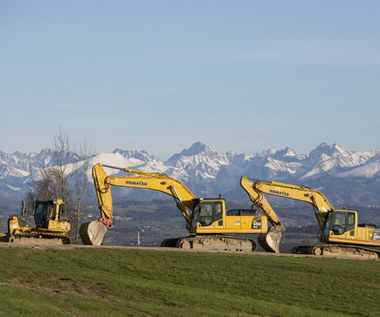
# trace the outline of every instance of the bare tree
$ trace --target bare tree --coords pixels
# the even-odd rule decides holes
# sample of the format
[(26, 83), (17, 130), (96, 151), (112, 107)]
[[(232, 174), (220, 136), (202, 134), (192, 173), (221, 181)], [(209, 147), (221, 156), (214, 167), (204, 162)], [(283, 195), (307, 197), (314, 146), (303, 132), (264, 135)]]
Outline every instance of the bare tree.
[(67, 191), (67, 187), (69, 183), (69, 179), (67, 179), (68, 175), (69, 175), (66, 171), (70, 162), (70, 153), (71, 155), (69, 138), (67, 134), (63, 132), (61, 127), (58, 133), (54, 138), (54, 157), (57, 168), (56, 180), (55, 183), (56, 193), (56, 197), (65, 200), (65, 194)]
[(89, 147), (87, 140), (85, 140), (79, 145), (79, 149), (75, 152), (77, 153), (74, 157), (74, 161), (73, 170), (74, 168), (73, 177), (73, 182), (75, 198), (76, 206), (76, 231), (75, 242), (78, 243), (79, 237), (80, 217), (80, 213), (82, 206), (82, 201), (86, 192), (88, 183), (88, 173), (90, 169), (90, 163), (89, 159), (91, 155), (92, 151)]
[[(33, 201), (38, 200), (50, 200), (56, 198), (61, 198), (65, 200), (66, 204), (71, 205), (71, 194), (69, 185), (66, 178), (61, 179), (61, 173), (58, 166), (45, 168), (40, 170), (38, 180), (33, 179), (26, 198), (26, 203), (29, 208), (33, 206)], [(63, 188), (61, 191), (61, 187)]]
[(40, 170), (38, 181), (33, 181), (26, 198), (29, 207), (31, 206), (34, 200), (50, 200), (55, 198), (65, 200), (66, 208), (69, 217), (74, 225), (72, 227), (71, 238), (78, 242), (79, 236), (79, 232), (80, 212), (83, 206), (83, 199), (87, 190), (88, 180), (87, 176), (90, 168), (89, 164), (89, 160), (91, 153), (86, 139), (80, 145), (77, 154), (73, 153), (70, 148), (70, 141), (68, 135), (60, 128), (59, 132), (54, 138), (53, 158), (55, 166)]

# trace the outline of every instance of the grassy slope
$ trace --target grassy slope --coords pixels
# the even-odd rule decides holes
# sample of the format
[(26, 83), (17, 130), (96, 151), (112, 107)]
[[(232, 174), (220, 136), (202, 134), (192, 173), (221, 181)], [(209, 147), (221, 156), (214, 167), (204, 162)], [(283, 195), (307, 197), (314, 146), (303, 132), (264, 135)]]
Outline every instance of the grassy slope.
[(142, 250), (101, 249), (41, 250), (11, 248), (0, 250), (1, 271), (0, 288), (0, 316), (189, 316), (296, 316), (380, 316), (380, 262), (330, 259), (282, 257), (275, 256), (180, 252), (165, 252)]

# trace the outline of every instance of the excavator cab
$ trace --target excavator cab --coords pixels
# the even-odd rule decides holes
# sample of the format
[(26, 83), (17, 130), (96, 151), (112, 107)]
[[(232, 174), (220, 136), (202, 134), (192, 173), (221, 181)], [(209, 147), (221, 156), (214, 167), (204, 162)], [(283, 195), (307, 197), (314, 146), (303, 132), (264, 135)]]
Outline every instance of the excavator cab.
[(220, 198), (203, 198), (199, 199), (194, 199), (194, 207), (191, 216), (191, 225), (190, 232), (193, 234), (220, 234), (221, 232), (234, 234), (235, 233), (243, 233), (245, 234), (256, 233), (260, 234), (267, 231), (267, 220), (265, 216), (258, 215), (257, 210), (251, 209), (238, 209), (226, 210), (226, 205), (224, 199)]
[(324, 231), (324, 240), (334, 238), (334, 236), (341, 236), (346, 234), (347, 232), (349, 236), (354, 236), (355, 232), (356, 224), (356, 212), (352, 211), (340, 210), (342, 211), (337, 210), (333, 212), (329, 212), (326, 221)]
[[(27, 212), (24, 202), (23, 205), (22, 212), (20, 216), (15, 217), (11, 217), (10, 221), (13, 229), (21, 227), (32, 228), (51, 229), (53, 223), (62, 225), (60, 229), (67, 230), (63, 228), (67, 223), (63, 218), (65, 217), (65, 203), (61, 200), (46, 200), (42, 201), (38, 200), (34, 202), (33, 212), (31, 213)], [(54, 230), (56, 226), (53, 225)]]
[(192, 219), (192, 229), (196, 229), (197, 226), (207, 227), (217, 222), (218, 223), (223, 220), (224, 201), (217, 199), (196, 199)]

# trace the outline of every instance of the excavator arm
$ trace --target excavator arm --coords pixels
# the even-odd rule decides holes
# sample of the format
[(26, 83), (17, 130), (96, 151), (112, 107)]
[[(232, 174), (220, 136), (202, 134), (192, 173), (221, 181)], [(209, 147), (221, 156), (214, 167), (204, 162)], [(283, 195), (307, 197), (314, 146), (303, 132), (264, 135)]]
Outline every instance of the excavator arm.
[(277, 215), (267, 200), (262, 191), (256, 189), (255, 183), (246, 177), (242, 175), (240, 183), (243, 188), (247, 193), (254, 204), (268, 219), (268, 220), (273, 226), (280, 227), (284, 228), (279, 217)]
[[(197, 197), (182, 183), (164, 174), (156, 173), (151, 173), (125, 168), (121, 168), (97, 163), (92, 170), (92, 174), (94, 181), (95, 190), (97, 195), (101, 218), (81, 226), (81, 236), (82, 240), (85, 244), (100, 245), (107, 230), (112, 227), (112, 223), (113, 213), (111, 187), (116, 186), (149, 189), (159, 191), (169, 195), (173, 197), (178, 207), (190, 228), (191, 225), (191, 216), (190, 212), (194, 209), (194, 201)], [(131, 175), (116, 175), (108, 176), (102, 167), (121, 170)]]
[(306, 202), (312, 205), (316, 219), (322, 232), (329, 212), (334, 212), (334, 208), (325, 196), (320, 192), (316, 190), (311, 189), (305, 186), (299, 186), (276, 182), (270, 182), (259, 180), (248, 180), (247, 178), (247, 182), (251, 182), (251, 186), (252, 190), (258, 193), (274, 195), (275, 196)]
[(268, 220), (272, 225), (268, 228), (268, 232), (260, 234), (258, 238), (258, 241), (262, 248), (268, 252), (272, 252), (279, 253), (279, 249), (280, 241), (282, 237), (282, 232), (286, 230), (280, 219), (275, 212), (267, 200), (262, 191), (256, 189), (255, 183), (251, 180), (244, 176), (242, 176), (240, 182), (242, 188), (246, 191), (254, 205), (265, 215)]

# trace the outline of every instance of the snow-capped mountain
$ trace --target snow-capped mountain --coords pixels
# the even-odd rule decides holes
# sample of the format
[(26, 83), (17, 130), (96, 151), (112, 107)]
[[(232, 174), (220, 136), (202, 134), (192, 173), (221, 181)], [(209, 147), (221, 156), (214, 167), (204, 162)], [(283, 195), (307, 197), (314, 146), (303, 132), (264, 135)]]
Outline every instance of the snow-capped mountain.
[[(232, 151), (225, 153), (219, 153), (209, 146), (198, 141), (187, 149), (173, 155), (168, 160), (164, 161), (144, 151), (123, 150), (117, 149), (110, 153), (99, 153), (90, 157), (90, 164), (102, 163), (114, 166), (132, 168), (150, 172), (164, 173), (183, 182), (199, 197), (215, 197), (220, 193), (228, 199), (247, 199), (245, 192), (239, 186), (240, 177), (244, 175), (248, 177), (267, 180), (272, 180), (299, 185), (304, 184), (321, 191), (335, 204), (345, 204), (380, 205), (380, 150), (374, 150), (366, 152), (352, 152), (337, 144), (330, 145), (323, 143), (307, 154), (298, 154), (289, 148), (278, 150), (273, 149), (255, 154), (238, 154)], [(0, 198), (4, 201), (18, 201), (25, 197), (29, 184), (42, 168), (54, 165), (54, 154), (52, 150), (46, 149), (38, 153), (25, 154), (18, 152), (8, 154), (0, 151)], [(150, 191), (141, 191), (139, 198), (144, 197), (152, 197)], [(120, 195), (136, 195), (135, 191), (131, 193), (128, 189), (124, 189)], [(109, 174), (118, 170), (107, 170)]]

